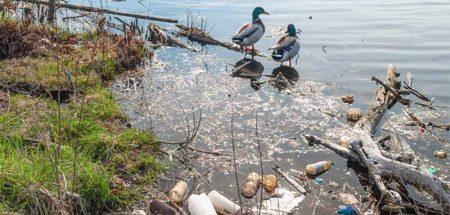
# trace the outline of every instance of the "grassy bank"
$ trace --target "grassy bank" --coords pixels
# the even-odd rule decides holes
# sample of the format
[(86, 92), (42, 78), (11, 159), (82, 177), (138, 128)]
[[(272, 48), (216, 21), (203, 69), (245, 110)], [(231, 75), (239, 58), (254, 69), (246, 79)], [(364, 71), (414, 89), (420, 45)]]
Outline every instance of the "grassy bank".
[(159, 160), (161, 153), (160, 147), (154, 135), (129, 128), (126, 117), (121, 110), (108, 87), (113, 79), (125, 73), (136, 74), (139, 66), (149, 56), (142, 41), (134, 38), (132, 34), (115, 35), (103, 31), (101, 24), (95, 32), (73, 33), (49, 26), (43, 25), (26, 24), (2, 16), (0, 23), (0, 173), (0, 212), (16, 212), (30, 214), (40, 214), (70, 212), (74, 211), (94, 214), (131, 206), (146, 195), (155, 181), (157, 175), (164, 171), (164, 166)]

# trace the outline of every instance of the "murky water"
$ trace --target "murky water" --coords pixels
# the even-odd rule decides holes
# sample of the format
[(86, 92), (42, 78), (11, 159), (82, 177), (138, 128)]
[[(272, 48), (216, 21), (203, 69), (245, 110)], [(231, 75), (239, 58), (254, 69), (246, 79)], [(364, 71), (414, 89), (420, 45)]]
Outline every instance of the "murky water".
[[(257, 74), (254, 79), (231, 77), (233, 65), (244, 57), (240, 54), (217, 47), (205, 46), (200, 54), (176, 48), (164, 48), (157, 51), (157, 61), (151, 64), (140, 88), (128, 90), (119, 82), (115, 89), (132, 118), (134, 126), (143, 129), (153, 129), (161, 139), (175, 142), (184, 140), (189, 129), (191, 133), (195, 126), (194, 121), (201, 119), (200, 128), (194, 141), (190, 146), (199, 149), (227, 154), (223, 156), (201, 154), (192, 159), (192, 166), (211, 182), (209, 186), (201, 185), (199, 189), (217, 189), (233, 199), (238, 199), (231, 159), (231, 119), (234, 114), (234, 138), (240, 181), (251, 171), (259, 172), (258, 140), (255, 132), (257, 115), (259, 140), (263, 156), (264, 172), (273, 173), (272, 168), (277, 165), (286, 170), (303, 170), (308, 163), (324, 160), (336, 161), (336, 166), (322, 176), (324, 183), (318, 185), (299, 209), (306, 215), (313, 211), (312, 201), (321, 199), (315, 211), (319, 214), (332, 214), (341, 202), (331, 199), (329, 191), (341, 189), (327, 186), (330, 180), (335, 180), (341, 185), (347, 183), (361, 193), (364, 188), (352, 169), (347, 169), (346, 160), (325, 149), (309, 147), (301, 137), (301, 133), (313, 133), (336, 141), (346, 124), (343, 114), (349, 105), (340, 102), (340, 95), (353, 94), (357, 98), (353, 106), (366, 110), (376, 86), (370, 79), (373, 75), (383, 80), (389, 63), (395, 63), (404, 80), (407, 71), (414, 75), (414, 86), (430, 97), (435, 97), (436, 104), (450, 106), (449, 86), (450, 76), (450, 2), (445, 0), (439, 1), (416, 0), (378, 1), (317, 1), (313, 0), (247, 1), (209, 1), (205, 0), (187, 1), (138, 1), (108, 2), (107, 7), (131, 12), (179, 18), (181, 22), (186, 21), (186, 13), (205, 18), (213, 36), (227, 42), (243, 23), (250, 21), (252, 9), (256, 6), (263, 6), (272, 15), (261, 17), (267, 28), (265, 36), (255, 47), (263, 52), (273, 45), (287, 24), (292, 23), (302, 30), (300, 58), (289, 72), (299, 79), (291, 81), (285, 89), (271, 85), (273, 78), (269, 77), (280, 70), (279, 63), (256, 57), (259, 70), (263, 67), (262, 76)], [(448, 144), (443, 145), (429, 135), (420, 133), (415, 127), (405, 127), (400, 123), (407, 117), (396, 107), (387, 114), (394, 125), (429, 165), (438, 165), (441, 169), (440, 176), (448, 177), (449, 159), (437, 160), (432, 156), (432, 151), (442, 148), (449, 151)], [(419, 107), (412, 107), (423, 119), (443, 123), (449, 123), (448, 107), (433, 112)], [(171, 174), (176, 175), (184, 168), (174, 159)], [(167, 191), (176, 179), (172, 178), (161, 184), (162, 190)], [(438, 131), (439, 135), (448, 138), (450, 132)], [(168, 153), (175, 153), (175, 148), (168, 146)], [(167, 28), (176, 29), (173, 25), (162, 24)]]

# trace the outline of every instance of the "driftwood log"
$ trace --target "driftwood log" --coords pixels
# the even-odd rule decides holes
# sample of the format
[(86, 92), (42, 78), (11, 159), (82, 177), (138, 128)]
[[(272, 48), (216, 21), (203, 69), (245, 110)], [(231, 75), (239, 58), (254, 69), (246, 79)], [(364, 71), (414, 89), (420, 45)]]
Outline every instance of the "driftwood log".
[(373, 138), (385, 112), (396, 104), (400, 100), (398, 92), (394, 91), (400, 89), (400, 83), (397, 79), (400, 75), (397, 71), (395, 65), (389, 65), (386, 81), (378, 88), (374, 97), (367, 111), (352, 129), (353, 135), (352, 140), (352, 144), (347, 148), (312, 135), (303, 135), (310, 145), (316, 144), (324, 146), (332, 150), (336, 153), (367, 168), (369, 174), (381, 195), (380, 199), (384, 205), (384, 209), (397, 208), (403, 208), (408, 204), (402, 204), (400, 199), (395, 194), (399, 192), (391, 189), (390, 183), (392, 179), (401, 187), (408, 191), (412, 185), (416, 190), (427, 193), (433, 197), (437, 204), (424, 203), (429, 205), (425, 207), (422, 201), (414, 195), (404, 195), (403, 198), (408, 198), (408, 201), (412, 200), (416, 210), (419, 204), (427, 210), (434, 211), (438, 213), (447, 214), (450, 208), (450, 192), (447, 183), (430, 174), (414, 165), (403, 162), (397, 157), (404, 157), (408, 155), (400, 153), (393, 156), (390, 152), (379, 148), (376, 141)]
[[(214, 38), (207, 32), (198, 28), (185, 26), (185, 25), (178, 24), (176, 25), (180, 30), (179, 35), (185, 37), (186, 37), (190, 40), (201, 44), (202, 45), (213, 45), (220, 46), (233, 51), (241, 52), (242, 50), (239, 46), (232, 43), (231, 43), (220, 41)], [(256, 50), (249, 50), (245, 50), (247, 54), (251, 54), (252, 52), (253, 51), (254, 55), (262, 57), (269, 59), (269, 56), (266, 55)]]
[(165, 45), (174, 46), (187, 49), (193, 51), (193, 52), (197, 52), (197, 50), (175, 37), (171, 35), (165, 30), (158, 25), (152, 23), (148, 25), (148, 29), (150, 33), (148, 40), (154, 44), (154, 46), (160, 46)]
[[(98, 13), (112, 14), (122, 16), (131, 17), (141, 19), (156, 21), (172, 23), (178, 23), (178, 20), (170, 18), (161, 17), (144, 15), (128, 13), (112, 10), (93, 7), (78, 5), (65, 3), (57, 2), (55, 4), (56, 8), (64, 8), (84, 11)], [(20, 1), (36, 4), (47, 5), (51, 4), (47, 1), (39, 0), (22, 0)], [(20, 0), (15, 0), (18, 1)]]

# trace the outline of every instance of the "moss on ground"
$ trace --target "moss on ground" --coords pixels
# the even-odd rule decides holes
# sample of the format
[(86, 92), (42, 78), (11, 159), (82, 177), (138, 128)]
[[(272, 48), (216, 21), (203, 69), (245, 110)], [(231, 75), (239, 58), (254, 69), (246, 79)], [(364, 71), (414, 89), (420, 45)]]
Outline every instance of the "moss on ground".
[[(32, 56), (21, 51), (20, 56), (4, 56), (0, 63), (0, 83), (7, 83), (13, 88), (18, 83), (29, 83), (47, 90), (72, 87), (63, 71), (69, 71), (77, 89), (67, 102), (59, 105), (57, 101), (48, 95), (37, 96), (28, 92), (20, 93), (4, 89), (0, 92), (0, 213), (14, 212), (36, 214), (54, 213), (58, 210), (79, 211), (94, 214), (132, 205), (146, 194), (145, 190), (154, 183), (156, 178), (166, 167), (159, 160), (161, 153), (160, 146), (154, 134), (142, 132), (127, 126), (127, 119), (108, 87), (108, 81), (125, 72), (133, 72), (136, 66), (146, 58), (142, 42), (132, 42), (130, 50), (125, 50), (124, 41), (134, 41), (119, 35), (111, 35), (103, 33), (91, 33), (73, 34), (69, 32), (57, 32), (53, 29), (43, 26), (46, 35), (53, 35), (49, 46), (45, 46), (49, 52), (38, 53), (34, 51)], [(22, 24), (9, 20), (0, 20), (2, 26), (18, 26)], [(58, 159), (54, 158), (59, 142), (62, 146)], [(68, 196), (66, 192), (72, 192), (80, 195), (80, 199)], [(39, 32), (40, 26), (32, 25), (30, 32)], [(56, 43), (61, 52), (50, 47)]]

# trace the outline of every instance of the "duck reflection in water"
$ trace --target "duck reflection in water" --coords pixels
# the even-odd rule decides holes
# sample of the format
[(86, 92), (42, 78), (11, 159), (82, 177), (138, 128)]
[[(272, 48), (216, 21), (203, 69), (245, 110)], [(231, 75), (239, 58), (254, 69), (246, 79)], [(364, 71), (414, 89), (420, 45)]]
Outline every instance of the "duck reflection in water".
[(268, 82), (268, 83), (276, 88), (280, 91), (281, 91), (287, 88), (292, 89), (299, 78), (299, 74), (295, 68), (287, 66), (282, 66), (275, 68), (272, 73)]
[(253, 59), (245, 58), (244, 59), (237, 61), (234, 66), (234, 69), (231, 75), (233, 77), (238, 77), (248, 79), (250, 79), (250, 84), (252, 88), (256, 91), (260, 89), (261, 88), (261, 84), (260, 79), (264, 70), (264, 66), (259, 62)]

